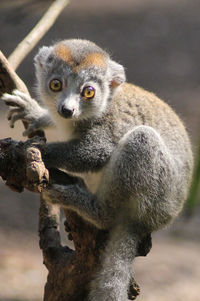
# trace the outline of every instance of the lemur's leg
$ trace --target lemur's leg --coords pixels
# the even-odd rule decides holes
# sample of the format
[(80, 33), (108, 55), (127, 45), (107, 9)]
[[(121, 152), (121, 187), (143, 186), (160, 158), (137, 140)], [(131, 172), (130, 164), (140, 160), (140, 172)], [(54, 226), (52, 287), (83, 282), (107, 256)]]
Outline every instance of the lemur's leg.
[(150, 232), (159, 228), (169, 222), (180, 210), (179, 187), (178, 182), (182, 175), (178, 173), (178, 165), (160, 136), (154, 129), (148, 126), (139, 126), (126, 134), (120, 141), (119, 145), (113, 153), (106, 167), (102, 181), (97, 192), (97, 196), (104, 204), (108, 199), (112, 208), (118, 208), (119, 212), (129, 217), (135, 222), (139, 221), (145, 223), (149, 228)]
[(111, 236), (101, 262), (101, 266), (92, 283), (92, 289), (89, 296), (89, 301), (127, 301), (127, 294), (132, 273), (132, 263), (140, 247), (140, 242), (145, 235), (160, 227), (170, 219), (176, 206), (172, 205), (174, 191), (176, 190), (176, 178), (174, 170), (174, 163), (164, 143), (158, 134), (152, 128), (145, 126), (140, 126), (129, 132), (120, 142), (119, 146), (113, 154), (109, 162), (97, 195), (102, 200), (107, 200), (113, 207), (118, 207), (118, 211), (122, 213), (121, 220), (118, 217), (118, 223), (111, 232)]

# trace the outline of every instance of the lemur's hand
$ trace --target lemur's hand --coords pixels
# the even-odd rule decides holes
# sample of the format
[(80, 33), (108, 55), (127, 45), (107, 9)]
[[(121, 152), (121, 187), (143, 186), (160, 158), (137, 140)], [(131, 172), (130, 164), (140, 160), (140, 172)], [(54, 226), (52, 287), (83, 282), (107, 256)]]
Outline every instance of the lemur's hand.
[(1, 98), (5, 101), (6, 105), (9, 105), (8, 119), (10, 122), (10, 127), (13, 128), (16, 121), (19, 120), (25, 121), (29, 124), (27, 129), (23, 132), (23, 136), (27, 136), (33, 132), (40, 129), (44, 128), (52, 124), (53, 123), (49, 114), (48, 110), (40, 106), (37, 101), (32, 98), (26, 94), (18, 90), (14, 90), (12, 94), (5, 93)]

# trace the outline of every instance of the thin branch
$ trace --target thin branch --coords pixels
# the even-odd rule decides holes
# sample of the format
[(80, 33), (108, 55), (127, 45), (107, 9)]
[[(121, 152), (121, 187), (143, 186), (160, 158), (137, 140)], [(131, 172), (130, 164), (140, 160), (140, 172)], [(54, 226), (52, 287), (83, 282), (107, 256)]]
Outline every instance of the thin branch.
[[(13, 89), (17, 89), (27, 94), (28, 95), (30, 95), (28, 90), (25, 84), (24, 83), (18, 76), (13, 69), (11, 65), (1, 51), (0, 52), (0, 97), (1, 97), (3, 93), (8, 93), (12, 94)], [(34, 136), (37, 135), (41, 137), (45, 137), (44, 132), (43, 130), (38, 130), (29, 136), (29, 138)], [(24, 126), (26, 129), (28, 125), (27, 122), (23, 121)]]
[(69, 0), (56, 0), (49, 8), (42, 18), (37, 24), (25, 38), (16, 48), (9, 57), (8, 59), (14, 70), (16, 70), (19, 65), (22, 61), (46, 33), (54, 23), (59, 15), (63, 10), (65, 6), (69, 5)]
[(4, 93), (13, 93), (11, 92), (15, 89), (17, 89), (29, 95), (28, 89), (27, 88), (23, 81), (22, 81), (14, 71), (11, 65), (1, 51), (0, 52), (0, 96)]

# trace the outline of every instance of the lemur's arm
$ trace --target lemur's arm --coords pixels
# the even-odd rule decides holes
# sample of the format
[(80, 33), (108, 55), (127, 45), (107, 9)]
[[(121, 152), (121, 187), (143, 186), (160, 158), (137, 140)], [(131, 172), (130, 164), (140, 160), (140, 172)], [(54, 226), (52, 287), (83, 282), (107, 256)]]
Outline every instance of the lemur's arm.
[(81, 172), (96, 171), (105, 165), (109, 159), (112, 152), (114, 148), (114, 144), (106, 135), (106, 134), (99, 131), (99, 135), (90, 133), (84, 136), (79, 139), (75, 139), (68, 142), (62, 142), (48, 143), (47, 146), (46, 152), (43, 158), (47, 168), (54, 167), (58, 168), (62, 168), (72, 172)]

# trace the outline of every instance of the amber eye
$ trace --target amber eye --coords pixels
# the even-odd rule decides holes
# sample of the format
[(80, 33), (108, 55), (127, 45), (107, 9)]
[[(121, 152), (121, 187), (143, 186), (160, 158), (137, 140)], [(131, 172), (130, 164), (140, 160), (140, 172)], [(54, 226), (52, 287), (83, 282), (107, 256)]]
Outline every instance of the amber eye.
[(61, 81), (57, 79), (52, 79), (54, 80), (51, 80), (49, 84), (49, 88), (54, 92), (58, 92), (62, 90), (62, 83)]
[(81, 96), (85, 99), (92, 99), (95, 95), (95, 90), (92, 86), (89, 86), (85, 87), (82, 91)]

